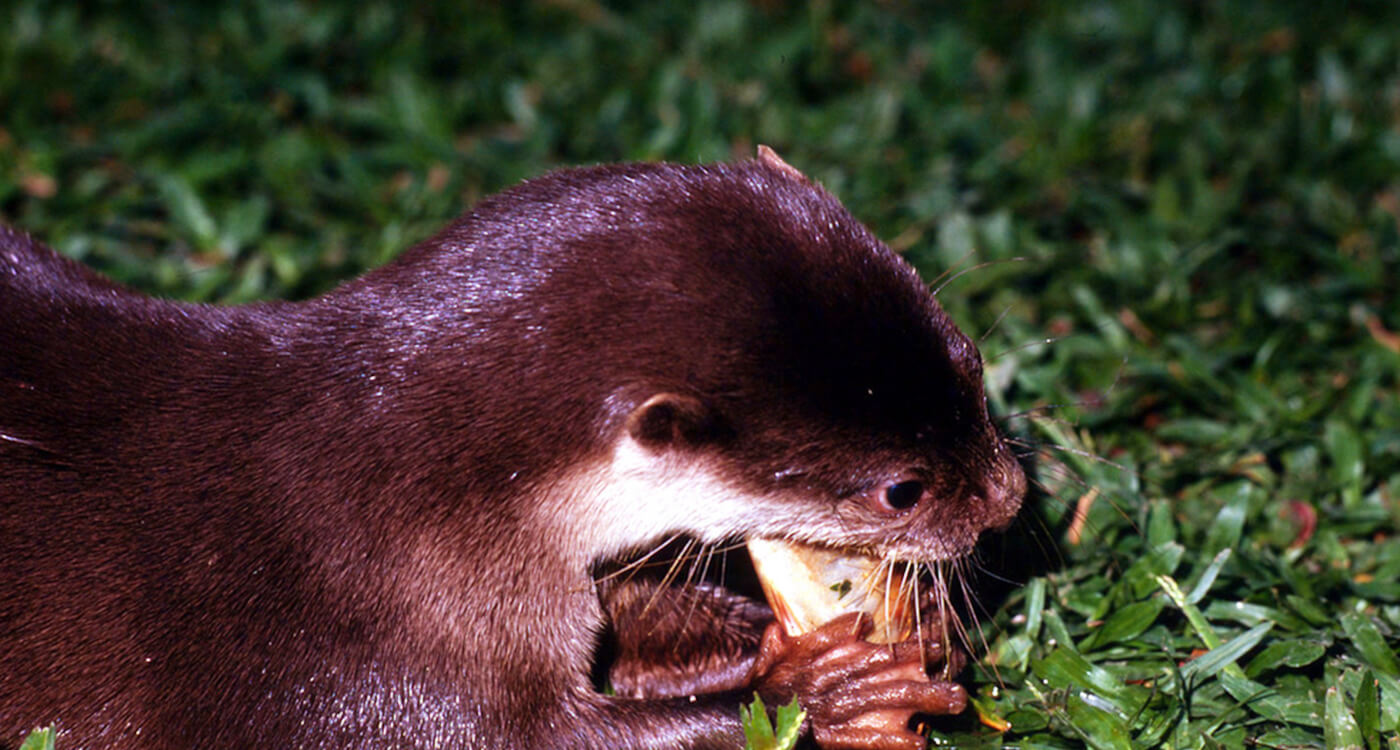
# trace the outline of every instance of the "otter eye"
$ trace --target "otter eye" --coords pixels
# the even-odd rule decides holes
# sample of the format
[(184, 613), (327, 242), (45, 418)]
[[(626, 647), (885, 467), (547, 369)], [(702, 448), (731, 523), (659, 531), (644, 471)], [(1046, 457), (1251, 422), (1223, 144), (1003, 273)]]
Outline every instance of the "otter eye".
[(923, 484), (915, 480), (907, 480), (890, 485), (885, 490), (885, 501), (888, 506), (897, 510), (903, 510), (914, 506), (922, 497), (924, 490)]

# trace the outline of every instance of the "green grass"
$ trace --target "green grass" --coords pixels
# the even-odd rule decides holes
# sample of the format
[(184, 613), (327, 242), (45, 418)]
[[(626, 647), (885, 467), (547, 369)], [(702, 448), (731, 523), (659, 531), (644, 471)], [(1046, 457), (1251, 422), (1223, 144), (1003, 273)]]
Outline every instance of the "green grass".
[(955, 4), (727, 2), (606, 7), (583, 0), (406, 12), (389, 2), (65, 7), (19, 0), (0, 11), (0, 218), (115, 276), (159, 294), (215, 302), (310, 295), (389, 257), (486, 194), (555, 166), (625, 159), (719, 160), (749, 155), (764, 142), (826, 185), (932, 279), (949, 268), (972, 269), (948, 282), (939, 297), (988, 355), (992, 397), (1019, 438), (1036, 447), (1041, 492), (1012, 540), (982, 555), (983, 583), (1010, 576), (980, 619), (990, 649), (969, 676), (981, 712), (1011, 723), (1000, 733), (967, 716), (936, 725), (935, 743), (959, 747), (1400, 748), (1400, 301), (1400, 9), (1389, 3), (1352, 3), (1350, 14), (1306, 2), (1016, 2)]

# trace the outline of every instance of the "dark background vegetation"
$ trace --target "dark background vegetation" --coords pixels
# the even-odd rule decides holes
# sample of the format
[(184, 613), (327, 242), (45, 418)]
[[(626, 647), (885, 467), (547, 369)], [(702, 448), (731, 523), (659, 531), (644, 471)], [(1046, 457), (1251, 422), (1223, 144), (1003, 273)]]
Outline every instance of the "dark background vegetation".
[(1041, 486), (1013, 547), (1041, 551), (1029, 561), (994, 545), (979, 559), (983, 581), (1014, 580), (980, 617), (990, 649), (968, 678), (981, 712), (937, 726), (936, 741), (966, 747), (1400, 747), (1400, 539), (1400, 302), (1400, 7), (1391, 2), (907, 2), (463, 3), (414, 10), (396, 2), (60, 3), (19, 0), (0, 7), (0, 217), (113, 276), (157, 294), (213, 302), (309, 296), (393, 256), (487, 194), (558, 166), (621, 160), (712, 161), (747, 157), (763, 142), (828, 187), (932, 280), (953, 268), (939, 299), (982, 344), (994, 402), (1037, 463)]

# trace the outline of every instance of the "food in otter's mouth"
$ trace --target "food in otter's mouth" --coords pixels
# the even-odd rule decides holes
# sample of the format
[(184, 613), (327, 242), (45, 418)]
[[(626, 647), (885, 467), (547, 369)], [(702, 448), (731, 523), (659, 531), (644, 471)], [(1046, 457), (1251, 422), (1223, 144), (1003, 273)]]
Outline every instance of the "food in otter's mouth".
[(790, 637), (813, 630), (843, 614), (860, 611), (872, 617), (873, 627), (866, 640), (876, 643), (893, 643), (905, 640), (913, 631), (916, 606), (915, 571), (913, 566), (840, 550), (772, 539), (749, 539), (747, 545), (763, 590), (777, 618)]

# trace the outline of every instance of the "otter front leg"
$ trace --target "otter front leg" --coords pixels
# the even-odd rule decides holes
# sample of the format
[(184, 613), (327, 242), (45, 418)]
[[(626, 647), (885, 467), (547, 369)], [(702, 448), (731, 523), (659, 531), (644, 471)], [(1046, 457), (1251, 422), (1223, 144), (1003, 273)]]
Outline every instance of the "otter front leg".
[(640, 580), (604, 583), (600, 588), (600, 598), (612, 626), (616, 652), (608, 673), (610, 685), (617, 694), (635, 698), (672, 698), (724, 692), (747, 686), (765, 629), (774, 619), (769, 607), (707, 583), (671, 586)]

